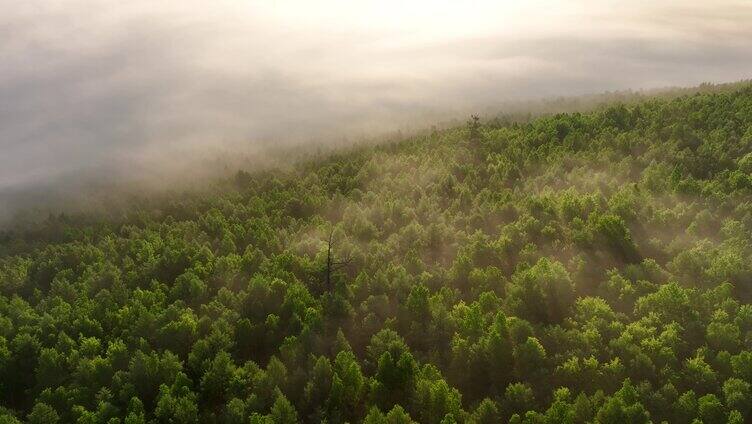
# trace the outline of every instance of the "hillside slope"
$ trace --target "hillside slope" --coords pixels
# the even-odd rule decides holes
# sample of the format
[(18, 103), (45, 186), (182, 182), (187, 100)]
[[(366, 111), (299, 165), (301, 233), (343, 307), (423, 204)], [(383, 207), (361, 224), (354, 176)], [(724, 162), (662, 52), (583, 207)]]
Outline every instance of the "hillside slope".
[(582, 422), (745, 422), (752, 414), (752, 86), (732, 90), (608, 107), (594, 112), (563, 114), (522, 123), (474, 124), (390, 144), (363, 148), (299, 165), (291, 172), (240, 173), (211, 195), (180, 195), (143, 205), (121, 219), (55, 217), (26, 232), (5, 232), (0, 238), (0, 401), (6, 421), (55, 422), (331, 422)]

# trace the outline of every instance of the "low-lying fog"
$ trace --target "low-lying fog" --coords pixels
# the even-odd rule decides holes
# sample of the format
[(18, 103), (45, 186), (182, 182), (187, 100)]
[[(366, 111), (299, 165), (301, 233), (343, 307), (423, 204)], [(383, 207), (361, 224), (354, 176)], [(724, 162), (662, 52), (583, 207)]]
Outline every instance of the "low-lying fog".
[(45, 198), (87, 180), (178, 181), (182, 175), (202, 175), (223, 157), (263, 162), (266, 146), (375, 136), (400, 129), (420, 128), (443, 119), (463, 118), (470, 111), (491, 110), (513, 100), (738, 80), (752, 76), (752, 3), (745, 0), (632, 1), (479, 1), (459, 2), (424, 0), (402, 1), (181, 0), (159, 1), (72, 0), (4, 1), (0, 21), (0, 217), (9, 215), (23, 200)]

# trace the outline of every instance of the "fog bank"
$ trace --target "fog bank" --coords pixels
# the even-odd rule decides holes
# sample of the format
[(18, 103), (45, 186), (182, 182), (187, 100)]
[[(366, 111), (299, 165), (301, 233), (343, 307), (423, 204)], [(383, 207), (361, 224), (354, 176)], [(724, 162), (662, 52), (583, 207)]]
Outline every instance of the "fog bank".
[(577, 0), (515, 2), (373, 1), (183, 1), (41, 0), (29, 2), (5, 2), (0, 19), (0, 200), (0, 216), (13, 208), (8, 193), (21, 198), (30, 187), (48, 187), (51, 193), (59, 180), (79, 180), (93, 174), (116, 180), (142, 176), (164, 181), (168, 175), (197, 174), (210, 158), (227, 155), (263, 162), (265, 146), (372, 136), (399, 129), (416, 128), (476, 110), (491, 110), (509, 101), (627, 89), (637, 89), (739, 80), (752, 76), (752, 3), (745, 1), (641, 1), (629, 2)]

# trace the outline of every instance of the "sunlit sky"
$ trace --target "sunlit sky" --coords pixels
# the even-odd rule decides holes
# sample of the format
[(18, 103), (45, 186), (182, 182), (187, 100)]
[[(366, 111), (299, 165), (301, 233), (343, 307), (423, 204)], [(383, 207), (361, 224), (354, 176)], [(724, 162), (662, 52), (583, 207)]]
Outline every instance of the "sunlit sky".
[(40, 183), (95, 168), (122, 167), (137, 163), (155, 165), (160, 155), (179, 161), (198, 148), (252, 143), (360, 135), (430, 124), (430, 120), (490, 108), (510, 100), (740, 80), (752, 76), (752, 2), (731, 0), (703, 1), (450, 1), (250, 1), (232, 0), (200, 1), (33, 0), (28, 2), (0, 0), (0, 146), (0, 189)]

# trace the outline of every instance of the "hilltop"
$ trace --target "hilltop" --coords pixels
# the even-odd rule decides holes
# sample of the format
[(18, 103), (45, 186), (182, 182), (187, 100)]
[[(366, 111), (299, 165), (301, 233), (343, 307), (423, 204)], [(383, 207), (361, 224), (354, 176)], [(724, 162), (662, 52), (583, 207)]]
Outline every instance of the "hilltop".
[(580, 112), (557, 113), (530, 119), (485, 119), (392, 142), (360, 146), (300, 162), (286, 170), (240, 171), (211, 190), (142, 200), (115, 215), (62, 215), (0, 235), (0, 403), (6, 422), (196, 422), (532, 422), (738, 422), (752, 417), (752, 88), (743, 83), (723, 89), (658, 98), (640, 98)]

